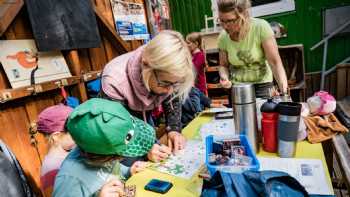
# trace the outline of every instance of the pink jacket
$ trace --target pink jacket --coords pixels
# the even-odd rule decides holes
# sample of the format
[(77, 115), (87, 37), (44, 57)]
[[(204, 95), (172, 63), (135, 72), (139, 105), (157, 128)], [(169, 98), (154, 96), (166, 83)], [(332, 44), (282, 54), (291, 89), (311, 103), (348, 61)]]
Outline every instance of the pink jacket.
[(146, 121), (146, 112), (154, 109), (163, 103), (164, 112), (166, 117), (167, 124), (166, 131), (181, 131), (181, 102), (178, 97), (171, 100), (169, 95), (161, 96), (151, 94), (144, 85), (141, 72), (142, 58), (142, 52), (145, 47), (139, 47), (138, 49), (115, 58), (106, 65), (101, 78), (102, 90), (104, 94), (113, 100), (117, 100), (128, 106), (131, 110), (141, 112), (143, 116), (144, 121)]
[(105, 94), (109, 97), (115, 100), (118, 100), (124, 103), (131, 109), (135, 111), (139, 111), (143, 112), (145, 111), (152, 110), (159, 106), (169, 95), (163, 96), (151, 95), (144, 85), (141, 73), (142, 57), (142, 52), (144, 49), (143, 45), (134, 51), (124, 54), (115, 58), (106, 65), (103, 71), (102, 78), (102, 89)]

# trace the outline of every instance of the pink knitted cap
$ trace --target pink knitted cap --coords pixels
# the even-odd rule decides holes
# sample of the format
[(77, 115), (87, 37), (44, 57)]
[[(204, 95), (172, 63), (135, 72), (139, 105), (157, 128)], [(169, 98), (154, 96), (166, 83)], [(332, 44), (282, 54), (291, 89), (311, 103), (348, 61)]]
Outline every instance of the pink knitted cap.
[(65, 130), (65, 125), (66, 121), (70, 114), (73, 110), (74, 109), (70, 107), (62, 104), (58, 104), (60, 105), (55, 105), (47, 108), (42, 111), (39, 115), (37, 125), (37, 131), (42, 132), (50, 134), (56, 132), (60, 132)]

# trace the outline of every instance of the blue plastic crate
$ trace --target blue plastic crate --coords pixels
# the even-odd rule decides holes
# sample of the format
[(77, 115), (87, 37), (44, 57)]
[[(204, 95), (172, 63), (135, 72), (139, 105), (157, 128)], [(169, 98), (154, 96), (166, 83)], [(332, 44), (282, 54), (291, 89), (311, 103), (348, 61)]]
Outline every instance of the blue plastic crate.
[[(255, 154), (252, 150), (251, 146), (246, 136), (245, 135), (233, 136), (216, 136), (210, 135), (206, 137), (206, 164), (209, 172), (212, 176), (216, 171), (228, 172), (233, 173), (242, 173), (243, 171), (250, 170), (259, 170), (260, 165), (258, 159), (257, 159)], [(232, 139), (236, 139), (240, 138), (241, 143), (245, 148), (247, 155), (248, 156), (252, 158), (252, 165), (248, 166), (240, 166), (220, 165), (211, 165), (209, 162), (209, 154), (212, 153), (213, 146), (212, 146), (214, 139), (217, 140)]]

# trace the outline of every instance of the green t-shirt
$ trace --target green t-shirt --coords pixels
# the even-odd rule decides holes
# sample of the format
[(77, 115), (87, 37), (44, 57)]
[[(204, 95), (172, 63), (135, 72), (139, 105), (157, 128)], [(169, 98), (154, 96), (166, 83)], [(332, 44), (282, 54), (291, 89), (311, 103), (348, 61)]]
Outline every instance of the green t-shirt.
[(224, 31), (221, 32), (218, 39), (218, 43), (219, 49), (226, 51), (228, 55), (229, 68), (230, 74), (230, 79), (232, 83), (246, 82), (255, 83), (259, 83), (272, 82), (273, 78), (272, 73), (270, 67), (267, 62), (262, 46), (262, 42), (274, 35), (273, 32), (268, 22), (262, 19), (255, 18), (251, 18), (250, 28), (248, 33), (243, 40), (237, 42), (230, 39), (229, 35)]

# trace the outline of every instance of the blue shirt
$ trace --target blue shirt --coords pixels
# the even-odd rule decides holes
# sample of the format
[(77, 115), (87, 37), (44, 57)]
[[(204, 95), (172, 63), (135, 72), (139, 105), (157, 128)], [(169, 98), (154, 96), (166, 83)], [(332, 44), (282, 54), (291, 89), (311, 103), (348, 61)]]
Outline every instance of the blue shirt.
[(81, 156), (79, 148), (74, 148), (64, 161), (56, 177), (54, 186), (53, 197), (67, 197), (71, 196), (74, 197), (78, 197), (97, 196), (100, 190), (104, 184), (108, 182), (111, 178), (115, 177), (122, 181), (124, 181), (130, 177), (129, 168), (121, 164), (116, 160), (108, 162), (101, 166), (93, 166), (86, 163), (86, 159)]

